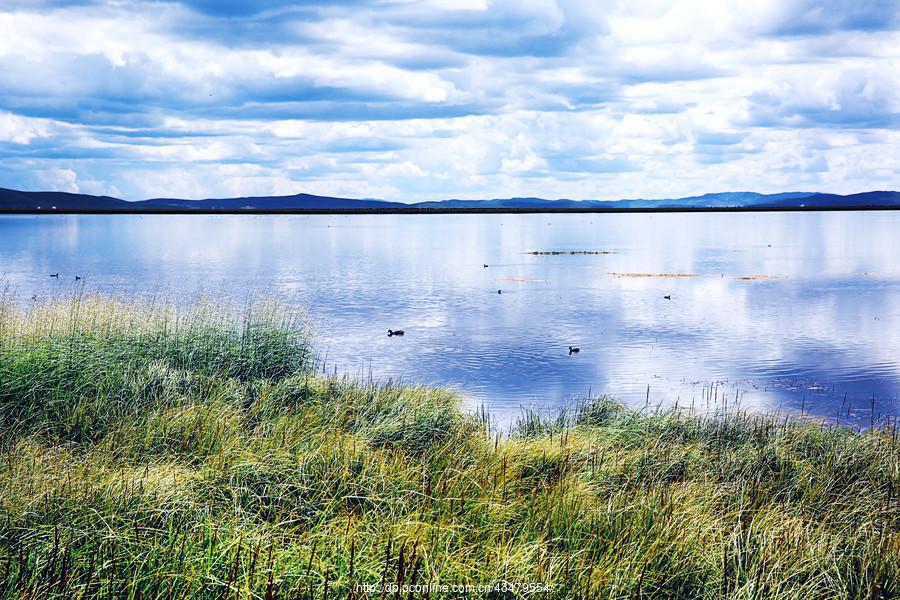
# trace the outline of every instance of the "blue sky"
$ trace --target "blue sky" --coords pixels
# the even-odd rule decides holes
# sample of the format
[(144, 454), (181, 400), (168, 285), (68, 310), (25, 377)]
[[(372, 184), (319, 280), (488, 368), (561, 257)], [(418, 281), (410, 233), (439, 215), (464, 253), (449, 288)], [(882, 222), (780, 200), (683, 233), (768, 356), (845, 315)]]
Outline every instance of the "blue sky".
[(724, 190), (849, 192), (900, 188), (900, 0), (702, 0), (422, 0), (288, 1), (192, 0), (177, 2), (6, 0), (0, 6), (0, 186), (113, 195), (130, 199), (165, 196), (194, 198), (303, 192), (407, 201), (532, 195), (575, 198), (672, 197)]

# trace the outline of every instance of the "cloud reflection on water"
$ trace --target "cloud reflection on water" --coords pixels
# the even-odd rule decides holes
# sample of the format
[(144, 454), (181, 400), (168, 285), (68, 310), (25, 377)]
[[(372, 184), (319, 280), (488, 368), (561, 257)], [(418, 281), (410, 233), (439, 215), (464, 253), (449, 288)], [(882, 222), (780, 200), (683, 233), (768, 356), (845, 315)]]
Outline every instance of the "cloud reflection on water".
[[(340, 370), (454, 386), (504, 419), (514, 417), (522, 406), (553, 407), (587, 391), (608, 392), (641, 405), (650, 386), (651, 402), (698, 402), (710, 384), (756, 410), (800, 409), (833, 419), (846, 393), (860, 410), (850, 414), (868, 423), (868, 398), (875, 394), (877, 412), (893, 414), (900, 389), (900, 256), (899, 213), (676, 215), (304, 216), (165, 216), (0, 217), (0, 273), (24, 298), (74, 292), (74, 273), (84, 275), (86, 288), (111, 293), (150, 295), (165, 291), (189, 298), (205, 292), (246, 300), (248, 295), (273, 295), (310, 312), (323, 358)], [(531, 255), (527, 252), (556, 250), (613, 251), (605, 255)], [(609, 273), (695, 274), (699, 277), (619, 277)], [(387, 328), (406, 329), (404, 339), (387, 338)], [(569, 343), (583, 348), (577, 357), (566, 353)], [(47, 272), (63, 272), (60, 281), (47, 279)]]

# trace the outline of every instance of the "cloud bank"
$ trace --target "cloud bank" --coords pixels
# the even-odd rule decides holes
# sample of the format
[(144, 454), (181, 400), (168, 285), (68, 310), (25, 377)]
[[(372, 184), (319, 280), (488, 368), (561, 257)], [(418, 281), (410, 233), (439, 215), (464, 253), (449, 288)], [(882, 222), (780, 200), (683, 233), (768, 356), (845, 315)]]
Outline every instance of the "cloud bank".
[(264, 0), (104, 1), (7, 0), (0, 9), (0, 186), (116, 195), (127, 199), (313, 193), (406, 201), (534, 195), (571, 198), (672, 197), (727, 190), (853, 192), (900, 187), (900, 0), (645, 1), (603, 0), (361, 0), (343, 2)]

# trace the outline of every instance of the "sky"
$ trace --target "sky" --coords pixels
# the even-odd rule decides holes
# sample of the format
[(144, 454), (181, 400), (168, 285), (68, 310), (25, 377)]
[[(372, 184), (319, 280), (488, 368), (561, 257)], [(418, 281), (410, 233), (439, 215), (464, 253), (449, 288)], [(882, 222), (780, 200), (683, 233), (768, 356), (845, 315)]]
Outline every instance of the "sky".
[(0, 187), (111, 195), (131, 200), (155, 197), (198, 198), (305, 193), (402, 201), (523, 196), (582, 199), (667, 198), (721, 191), (823, 191), (841, 193), (900, 188), (900, 0), (352, 0), (345, 2), (264, 0), (102, 1), (3, 0), (0, 6)]

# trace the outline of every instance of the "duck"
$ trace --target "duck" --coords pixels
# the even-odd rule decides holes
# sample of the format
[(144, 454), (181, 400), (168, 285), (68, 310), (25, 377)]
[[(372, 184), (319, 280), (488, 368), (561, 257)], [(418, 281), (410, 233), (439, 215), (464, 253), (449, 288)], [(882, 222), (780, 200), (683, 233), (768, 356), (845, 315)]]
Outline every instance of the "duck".
[(578, 353), (580, 352), (580, 348), (576, 347), (568, 346), (568, 350), (569, 354), (573, 354)]
[(78, 281), (82, 279), (82, 277), (78, 275), (75, 276), (75, 281)]
[(487, 264), (483, 264), (483, 268), (487, 268), (490, 266)]
[(389, 328), (388, 333), (388, 337), (397, 336), (403, 336), (405, 332), (402, 330), (390, 330)]
[(669, 300), (673, 299), (672, 298), (672, 296), (670, 295), (664, 295), (664, 299)]
[(54, 274), (50, 274), (49, 278), (59, 278), (59, 274), (58, 272)]
[(498, 294), (502, 294), (502, 290), (500, 289), (498, 289), (497, 292)]

